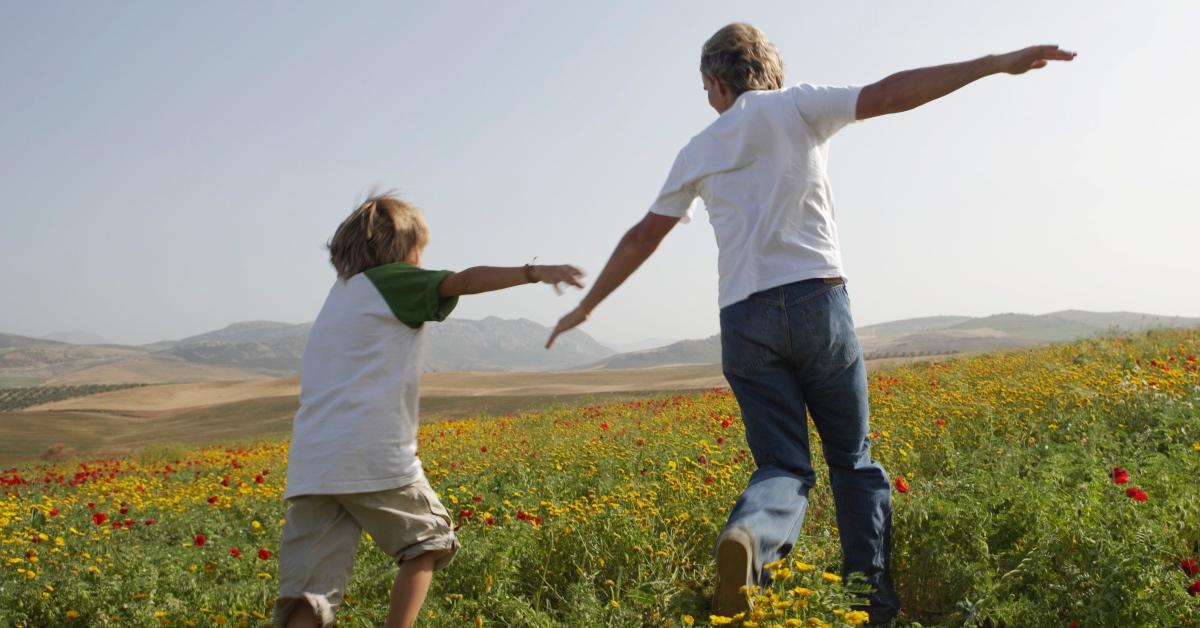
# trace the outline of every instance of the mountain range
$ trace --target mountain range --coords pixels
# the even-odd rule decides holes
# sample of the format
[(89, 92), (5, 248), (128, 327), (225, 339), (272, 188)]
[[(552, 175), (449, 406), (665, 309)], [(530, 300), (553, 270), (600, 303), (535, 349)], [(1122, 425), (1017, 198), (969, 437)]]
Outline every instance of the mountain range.
[[(311, 323), (295, 324), (253, 320), (178, 340), (131, 346), (108, 344), (81, 344), (0, 333), (0, 387), (46, 384), (206, 381), (289, 376), (297, 372)], [(563, 335), (549, 352), (542, 348), (551, 329), (528, 320), (490, 317), (480, 320), (452, 319), (428, 327), (424, 369), (428, 371), (520, 371), (631, 368), (686, 364), (710, 364), (720, 362), (720, 335), (676, 342), (648, 349), (618, 354), (579, 329)], [(1155, 327), (1200, 327), (1200, 319), (1124, 312), (1104, 313), (1068, 310), (1040, 315), (1007, 313), (984, 317), (940, 316), (901, 320), (860, 327), (857, 331), (867, 359), (877, 359), (996, 350), (1069, 340), (1110, 332), (1134, 332)], [(95, 334), (71, 332), (76, 338), (92, 340)]]

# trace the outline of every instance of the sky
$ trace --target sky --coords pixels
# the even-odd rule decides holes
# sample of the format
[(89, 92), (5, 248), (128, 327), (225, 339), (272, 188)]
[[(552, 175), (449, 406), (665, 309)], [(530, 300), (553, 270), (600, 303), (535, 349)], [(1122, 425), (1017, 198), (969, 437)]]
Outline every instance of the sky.
[[(681, 146), (715, 119), (702, 89), (698, 66), (701, 43), (729, 21), (748, 21), (762, 28), (782, 51), (788, 83), (869, 84), (893, 72), (1051, 42), (1080, 53), (1076, 60), (1019, 76), (991, 76), (914, 111), (852, 124), (830, 140), (830, 174), (853, 313), (859, 325), (920, 316), (1050, 312), (1067, 308), (1200, 316), (1200, 177), (1196, 176), (1200, 91), (1193, 74), (1200, 55), (1200, 3), (1188, 2), (848, 2), (508, 2), (2, 3), (0, 9), (0, 332), (34, 336), (83, 329), (115, 342), (135, 344), (184, 337), (245, 320), (304, 322), (314, 319), (335, 276), (323, 247), (340, 221), (372, 190), (395, 190), (424, 211), (433, 234), (424, 265), (458, 271), (468, 266), (573, 263), (595, 278), (621, 235), (647, 212)], [(673, 230), (647, 264), (596, 310), (582, 329), (604, 343), (703, 337), (718, 332), (716, 246), (703, 212)], [(524, 317), (549, 326), (576, 305), (581, 293), (558, 296), (545, 285), (462, 298), (454, 317)]]

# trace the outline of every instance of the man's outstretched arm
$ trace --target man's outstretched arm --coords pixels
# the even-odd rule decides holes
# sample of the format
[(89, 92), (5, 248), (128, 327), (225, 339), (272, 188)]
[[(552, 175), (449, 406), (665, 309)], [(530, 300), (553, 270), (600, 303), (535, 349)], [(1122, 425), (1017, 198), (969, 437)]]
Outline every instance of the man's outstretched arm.
[(1021, 74), (1030, 70), (1044, 67), (1051, 61), (1069, 61), (1075, 57), (1076, 53), (1063, 50), (1054, 44), (1030, 47), (1000, 55), (990, 55), (970, 61), (916, 69), (896, 73), (863, 88), (857, 101), (856, 118), (861, 120), (882, 115), (907, 111), (946, 95), (978, 79), (997, 73)]
[(624, 235), (592, 287), (576, 309), (562, 317), (546, 343), (546, 348), (550, 347), (559, 335), (583, 323), (598, 304), (624, 282), (656, 249), (664, 237), (678, 222), (680, 218), (652, 213), (648, 213), (642, 220)]

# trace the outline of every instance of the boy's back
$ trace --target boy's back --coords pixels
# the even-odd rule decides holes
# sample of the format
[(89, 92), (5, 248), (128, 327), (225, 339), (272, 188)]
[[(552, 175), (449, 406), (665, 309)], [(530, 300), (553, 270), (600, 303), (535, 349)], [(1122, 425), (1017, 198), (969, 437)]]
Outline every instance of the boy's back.
[(343, 494), (383, 490), (412, 483), (423, 477), (421, 465), (415, 454), (422, 331), (419, 321), (445, 319), (458, 299), (438, 299), (437, 286), (449, 272), (425, 270), (397, 262), (379, 267), (335, 282), (314, 324), (303, 357), (300, 409), (293, 422), (293, 439), (289, 454), (287, 497), (309, 494)]

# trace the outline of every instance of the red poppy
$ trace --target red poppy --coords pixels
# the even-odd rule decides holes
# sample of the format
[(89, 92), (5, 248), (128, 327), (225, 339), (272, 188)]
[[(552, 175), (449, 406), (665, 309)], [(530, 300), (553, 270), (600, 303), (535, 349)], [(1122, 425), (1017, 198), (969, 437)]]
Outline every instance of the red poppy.
[(1200, 596), (1200, 580), (1196, 580), (1187, 590), (1188, 593), (1193, 596)]
[(1131, 487), (1125, 491), (1126, 496), (1140, 502), (1145, 502), (1148, 498), (1148, 494), (1139, 488), (1137, 487)]
[(896, 490), (901, 493), (905, 493), (909, 492), (909, 486), (903, 475), (895, 477), (894, 485)]
[(493, 525), (495, 524), (495, 520), (493, 516), (488, 516), (485, 521), (488, 526)]
[(484, 446), (480, 448), (480, 452), (483, 453), (487, 453), (488, 449), (486, 446)]
[(946, 424), (946, 420), (942, 418), (937, 418), (936, 421), (937, 425), (941, 426), (945, 426)]
[(143, 524), (147, 526), (153, 525), (157, 522), (156, 521), (155, 519), (147, 519), (143, 521)]
[(1119, 466), (1113, 468), (1110, 474), (1110, 476), (1115, 484), (1123, 484), (1127, 483), (1130, 477), (1129, 473)]
[(48, 513), (51, 518), (55, 517), (59, 514), (59, 510), (55, 508), (52, 508)]
[(214, 504), (218, 501), (218, 497), (215, 495), (213, 495), (207, 498), (207, 502), (210, 504)]
[(1181, 569), (1189, 576), (1195, 576), (1200, 575), (1200, 564), (1198, 564), (1196, 559), (1190, 558), (1181, 560), (1179, 564)]
[(478, 495), (474, 495), (472, 499), (475, 503), (479, 503), (483, 501), (483, 500), (482, 496)]
[(260, 474), (256, 476), (254, 480), (256, 484), (262, 484), (265, 480), (264, 476)]
[(242, 552), (236, 547), (232, 547), (229, 551), (230, 555), (235, 558), (241, 558)]
[(93, 514), (92, 519), (94, 525), (101, 525), (107, 521), (108, 517), (105, 513), (101, 512), (97, 512)]
[(271, 556), (271, 552), (265, 548), (261, 548), (258, 552), (258, 558), (261, 560), (268, 560)]
[(610, 425), (606, 422), (602, 422), (599, 427), (603, 430), (608, 430)]
[(193, 544), (197, 547), (201, 547), (205, 545), (207, 541), (206, 536), (202, 533), (197, 533), (194, 538)]

